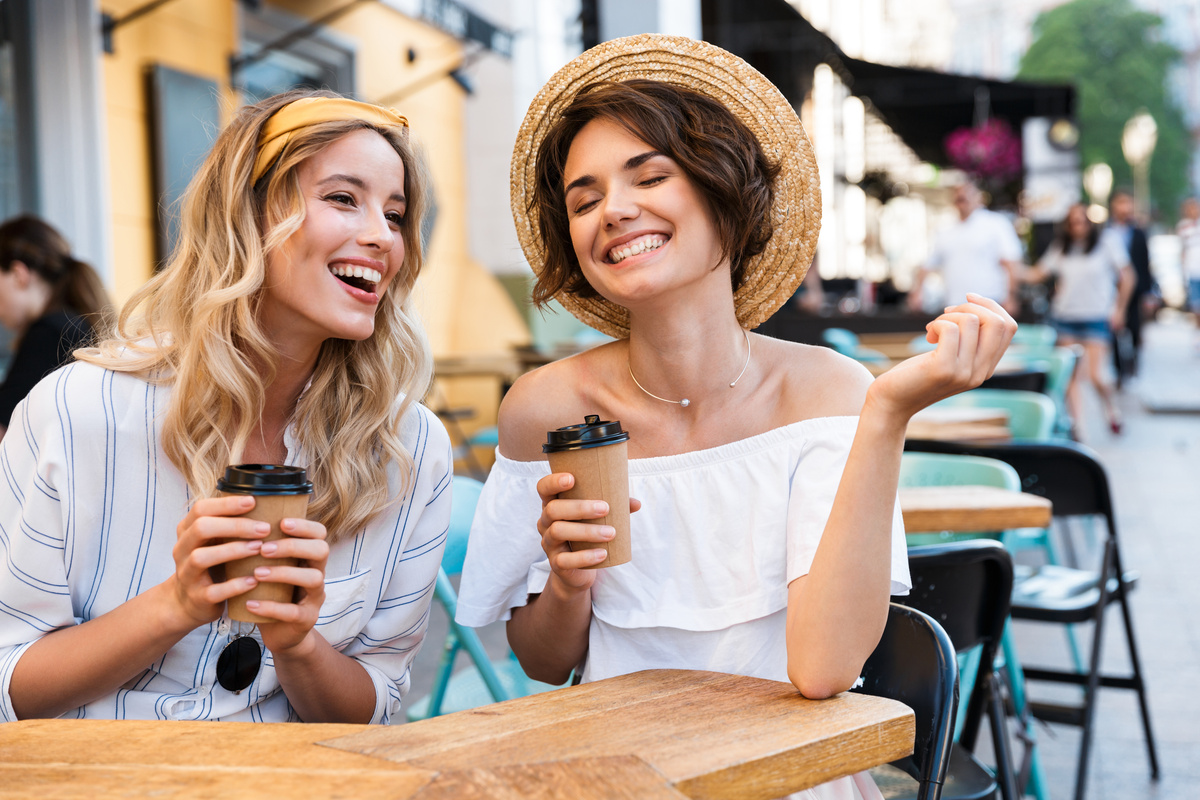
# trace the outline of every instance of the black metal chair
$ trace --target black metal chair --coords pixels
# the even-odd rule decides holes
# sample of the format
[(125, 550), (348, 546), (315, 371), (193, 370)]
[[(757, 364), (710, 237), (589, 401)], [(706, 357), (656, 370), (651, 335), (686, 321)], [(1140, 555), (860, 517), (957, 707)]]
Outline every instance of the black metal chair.
[(1044, 393), (1047, 385), (1048, 375), (1045, 369), (1037, 370), (1031, 369), (1011, 372), (998, 372), (983, 381), (978, 388), (1030, 391)]
[[(1000, 679), (993, 668), (1008, 618), (1013, 581), (1012, 557), (1002, 544), (993, 540), (980, 539), (909, 548), (909, 564), (914, 589), (902, 602), (939, 620), (960, 655), (979, 647), (978, 665), (966, 702), (966, 715), (959, 738), (951, 753), (943, 799), (970, 800), (999, 796), (1007, 800), (1017, 800), (1021, 795), (1014, 776)], [(987, 714), (996, 766), (993, 774), (973, 756), (983, 715)], [(960, 692), (970, 676), (960, 673)]]
[[(1011, 612), (1012, 618), (1059, 624), (1094, 623), (1091, 651), (1085, 671), (1024, 667), (1025, 680), (1075, 684), (1083, 687), (1083, 701), (1077, 705), (1029, 702), (1029, 708), (1039, 719), (1082, 728), (1075, 789), (1075, 800), (1084, 800), (1097, 696), (1100, 686), (1133, 690), (1137, 695), (1152, 779), (1159, 779), (1158, 760), (1128, 598), (1136, 577), (1125, 570), (1120, 551), (1110, 490), (1105, 470), (1093, 452), (1077, 443), (1063, 441), (1054, 443), (1017, 442), (984, 445), (950, 442), (920, 441), (905, 446), (928, 451), (964, 453), (1000, 459), (1012, 465), (1021, 477), (1024, 490), (1052, 500), (1054, 517), (1095, 516), (1104, 520), (1104, 541), (1098, 570), (1084, 570), (1052, 565), (1017, 569)], [(1131, 665), (1131, 675), (1104, 674), (1101, 669), (1106, 608), (1114, 602), (1120, 608)]]
[(957, 666), (953, 645), (943, 628), (927, 614), (893, 602), (881, 641), (863, 666), (863, 683), (853, 691), (898, 700), (913, 709), (915, 717), (914, 754), (892, 764), (918, 782), (917, 800), (940, 800), (951, 752), (954, 724), (958, 701)]

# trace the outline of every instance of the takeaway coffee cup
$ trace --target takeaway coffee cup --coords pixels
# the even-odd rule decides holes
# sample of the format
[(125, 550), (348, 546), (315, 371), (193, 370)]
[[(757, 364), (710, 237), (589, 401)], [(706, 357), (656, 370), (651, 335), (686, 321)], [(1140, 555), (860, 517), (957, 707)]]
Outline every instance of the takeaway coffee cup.
[[(270, 523), (271, 531), (264, 541), (285, 538), (278, 525), (283, 518), (306, 519), (307, 506), (312, 489), (304, 468), (284, 465), (260, 464), (244, 464), (227, 467), (224, 476), (217, 481), (219, 496), (240, 495), (253, 495), (256, 499), (255, 507), (241, 517)], [(292, 602), (295, 586), (291, 584), (260, 582), (252, 589), (227, 601), (229, 619), (246, 622), (267, 623), (275, 621), (247, 611), (245, 604), (250, 600), (266, 600), (280, 602)], [(256, 555), (225, 563), (225, 580), (251, 576), (258, 566), (295, 566), (298, 560), (287, 558), (267, 558)]]
[(614, 566), (630, 562), (631, 552), (627, 451), (628, 433), (622, 429), (619, 421), (601, 421), (597, 415), (587, 415), (582, 425), (571, 425), (548, 432), (543, 451), (548, 455), (551, 471), (571, 473), (576, 481), (569, 491), (560, 493), (561, 497), (573, 499), (602, 500), (608, 502), (609, 512), (605, 517), (588, 519), (583, 521), (612, 526), (616, 532), (615, 537), (607, 543), (580, 543), (576, 549), (603, 549), (607, 551), (607, 558), (590, 568)]

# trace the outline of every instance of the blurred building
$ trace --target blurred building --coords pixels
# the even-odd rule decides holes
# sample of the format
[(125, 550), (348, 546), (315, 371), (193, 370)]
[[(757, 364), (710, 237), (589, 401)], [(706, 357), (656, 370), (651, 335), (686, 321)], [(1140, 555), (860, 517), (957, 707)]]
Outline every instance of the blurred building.
[[(1038, 14), (1064, 4), (1067, 0), (950, 0), (952, 15), (955, 21), (953, 37), (954, 47), (947, 66), (953, 71), (1007, 80), (1016, 74), (1022, 57), (1032, 42), (1032, 26)], [(1164, 20), (1162, 36), (1182, 53), (1182, 62), (1174, 69), (1172, 77), (1173, 89), (1191, 133), (1193, 145), (1191, 184), (1194, 192), (1200, 190), (1200, 2), (1196, 0), (1131, 0), (1136, 7), (1160, 15)]]
[(322, 86), (402, 111), (427, 158), (434, 183), (435, 212), (428, 226), (427, 265), (418, 286), (418, 301), (436, 351), (441, 354), (502, 349), (528, 339), (528, 331), (504, 289), (471, 254), (467, 167), (468, 107), (474, 94), (462, 71), (482, 51), (504, 64), (512, 58), (512, 31), (454, 0), (101, 0), (29, 0), (0, 0), (0, 217), (26, 211), (40, 214), (64, 231), (79, 255), (97, 266), (120, 303), (164, 262), (172, 243), (179, 196), (220, 129), (239, 105), (296, 86)]

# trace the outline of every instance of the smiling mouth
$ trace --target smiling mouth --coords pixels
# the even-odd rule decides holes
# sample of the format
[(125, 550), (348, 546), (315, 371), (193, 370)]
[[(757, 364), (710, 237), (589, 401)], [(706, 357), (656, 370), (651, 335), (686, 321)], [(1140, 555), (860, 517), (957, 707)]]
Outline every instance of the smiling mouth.
[(667, 242), (668, 237), (660, 234), (649, 234), (614, 247), (607, 253), (606, 260), (611, 264), (617, 264), (630, 257), (659, 249)]
[(382, 274), (378, 271), (367, 267), (357, 266), (336, 265), (329, 268), (332, 274), (340, 280), (348, 285), (365, 292), (374, 293), (376, 287), (382, 278)]

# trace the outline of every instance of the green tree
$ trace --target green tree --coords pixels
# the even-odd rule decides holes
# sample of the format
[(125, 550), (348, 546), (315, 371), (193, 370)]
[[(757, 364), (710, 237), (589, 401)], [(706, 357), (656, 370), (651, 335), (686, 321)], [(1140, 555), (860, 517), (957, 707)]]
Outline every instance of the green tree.
[(1132, 185), (1132, 172), (1122, 153), (1121, 138), (1125, 122), (1142, 109), (1147, 109), (1158, 125), (1158, 137), (1150, 166), (1150, 192), (1153, 205), (1160, 215), (1173, 220), (1180, 201), (1189, 190), (1190, 139), (1182, 113), (1171, 96), (1167, 82), (1169, 70), (1180, 60), (1180, 52), (1161, 39), (1162, 17), (1136, 9), (1129, 0), (1074, 0), (1040, 14), (1033, 25), (1034, 41), (1022, 59), (1017, 79), (1060, 83), (1069, 82), (1075, 84), (1082, 165), (1105, 162), (1113, 169), (1115, 185)]

